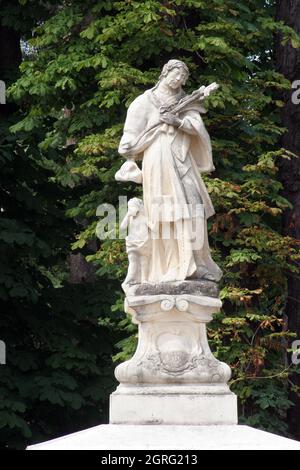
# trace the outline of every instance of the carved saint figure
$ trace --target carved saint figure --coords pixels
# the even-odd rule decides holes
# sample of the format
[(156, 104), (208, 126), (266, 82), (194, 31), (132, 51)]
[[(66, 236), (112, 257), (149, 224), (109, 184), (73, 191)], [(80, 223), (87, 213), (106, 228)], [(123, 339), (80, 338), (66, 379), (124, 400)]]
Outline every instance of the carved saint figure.
[(155, 86), (136, 98), (129, 107), (122, 137), (118, 152), (127, 159), (124, 172), (121, 168), (121, 179), (126, 180), (126, 167), (131, 170), (127, 172), (129, 180), (135, 165), (139, 175), (136, 161), (142, 160), (142, 176), (144, 209), (150, 235), (148, 243), (149, 253), (146, 281), (152, 283), (179, 281), (190, 279), (204, 279), (218, 281), (223, 274), (211, 256), (207, 234), (207, 219), (214, 214), (214, 209), (209, 195), (201, 177), (201, 173), (214, 171), (211, 141), (200, 114), (206, 111), (202, 106), (205, 97), (218, 86), (214, 84), (208, 87), (203, 86), (191, 95), (186, 95), (182, 88), (188, 78), (189, 72), (187, 66), (179, 60), (170, 60), (163, 68), (158, 82)]

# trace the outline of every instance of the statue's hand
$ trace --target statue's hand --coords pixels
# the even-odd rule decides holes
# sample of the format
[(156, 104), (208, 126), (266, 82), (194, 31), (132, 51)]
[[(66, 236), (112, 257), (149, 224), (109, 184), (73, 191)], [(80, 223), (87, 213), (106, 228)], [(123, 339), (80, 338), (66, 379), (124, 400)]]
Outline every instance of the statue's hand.
[(160, 117), (161, 122), (163, 122), (174, 127), (178, 127), (182, 124), (182, 120), (178, 118), (178, 117), (171, 113), (163, 113)]

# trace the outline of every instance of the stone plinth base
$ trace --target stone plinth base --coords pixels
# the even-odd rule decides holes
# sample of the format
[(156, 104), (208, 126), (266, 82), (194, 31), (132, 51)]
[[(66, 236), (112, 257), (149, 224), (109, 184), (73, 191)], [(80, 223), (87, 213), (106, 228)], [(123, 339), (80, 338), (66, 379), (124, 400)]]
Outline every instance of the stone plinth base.
[(139, 337), (137, 349), (133, 357), (129, 360), (117, 366), (114, 373), (117, 379), (123, 386), (181, 385), (226, 384), (231, 375), (229, 366), (215, 358), (209, 348), (206, 331), (206, 324), (212, 320), (212, 315), (220, 310), (222, 303), (218, 298), (186, 294), (180, 295), (159, 294), (146, 296), (127, 297), (125, 303), (125, 309), (132, 317), (133, 322), (139, 324)]
[[(132, 315), (133, 321), (139, 325), (139, 340), (135, 354), (131, 359), (117, 366), (115, 375), (120, 384), (116, 391), (110, 396), (110, 423), (119, 424), (176, 424), (194, 425), (237, 424), (237, 400), (235, 395), (231, 393), (227, 384), (231, 374), (230, 367), (213, 356), (207, 340), (206, 325), (211, 320), (214, 313), (218, 312), (222, 304), (219, 298), (187, 293), (189, 289), (196, 290), (202, 286), (186, 283), (173, 284), (172, 286), (158, 285), (150, 287), (156, 291), (150, 295), (126, 297), (125, 310)], [(138, 287), (142, 292), (149, 287), (143, 285)], [(171, 293), (161, 293), (164, 290)], [(181, 294), (176, 291), (187, 292)]]
[(159, 387), (124, 387), (120, 386), (110, 397), (110, 423), (115, 424), (151, 424), (198, 425), (237, 424), (237, 399), (236, 395), (232, 393), (226, 385), (219, 385), (213, 386), (209, 385), (198, 387), (179, 386)]
[(170, 426), (142, 425), (138, 426), (132, 425), (101, 425), (86, 430), (28, 447), (28, 450), (100, 450), (108, 451), (117, 450), (300, 450), (300, 442), (295, 441), (265, 432), (256, 430), (250, 427), (237, 425), (225, 426)]

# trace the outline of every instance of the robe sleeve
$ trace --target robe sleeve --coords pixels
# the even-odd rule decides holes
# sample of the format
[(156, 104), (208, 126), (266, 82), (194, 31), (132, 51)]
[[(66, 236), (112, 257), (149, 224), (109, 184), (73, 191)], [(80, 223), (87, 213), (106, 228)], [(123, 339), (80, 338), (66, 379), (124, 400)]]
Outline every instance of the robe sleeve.
[(201, 173), (214, 171), (214, 168), (212, 156), (212, 149), (210, 137), (206, 129), (200, 113), (195, 110), (188, 110), (181, 119), (182, 119), (181, 127), (177, 127), (179, 131), (174, 148), (177, 143), (177, 148), (181, 146), (181, 151), (177, 152), (179, 160), (184, 161), (188, 152), (190, 153)]
[(201, 135), (204, 129), (206, 130), (202, 119), (199, 113), (191, 110), (183, 117), (182, 122), (178, 129), (183, 131), (191, 135)]
[(118, 151), (121, 155), (131, 157), (139, 157), (131, 148), (131, 144), (144, 130), (147, 126), (147, 118), (146, 107), (144, 101), (144, 96), (140, 94), (131, 104), (128, 109), (125, 123), (124, 128), (123, 135), (120, 142)]

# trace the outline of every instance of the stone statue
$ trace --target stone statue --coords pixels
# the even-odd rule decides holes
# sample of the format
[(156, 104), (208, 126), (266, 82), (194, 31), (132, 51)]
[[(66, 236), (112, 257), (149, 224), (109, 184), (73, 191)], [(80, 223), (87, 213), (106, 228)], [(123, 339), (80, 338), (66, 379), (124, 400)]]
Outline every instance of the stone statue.
[[(180, 60), (171, 60), (164, 66), (157, 85), (137, 97), (129, 108), (118, 152), (127, 159), (116, 175), (116, 180), (143, 184), (143, 200), (135, 198), (129, 200), (127, 213), (121, 225), (122, 229), (128, 227), (126, 246), (129, 262), (128, 273), (122, 285), (126, 295), (125, 310), (139, 327), (138, 346), (132, 358), (118, 365), (115, 371), (115, 375), (120, 384), (111, 396), (110, 409), (110, 422), (116, 424), (235, 424), (237, 420), (236, 396), (230, 391), (227, 382), (231, 375), (229, 366), (215, 358), (210, 350), (206, 333), (206, 325), (222, 305), (219, 295), (217, 282), (222, 276), (221, 270), (212, 259), (208, 243), (207, 230), (207, 219), (214, 214), (214, 209), (200, 173), (214, 171), (211, 143), (200, 114), (205, 112), (203, 105), (205, 98), (219, 86), (214, 83), (207, 87), (203, 86), (188, 96), (181, 90), (188, 77), (188, 67)], [(136, 163), (142, 159), (142, 170)]]
[(126, 249), (128, 256), (129, 266), (126, 278), (123, 285), (124, 290), (126, 290), (126, 285), (142, 283), (147, 279), (149, 250), (149, 230), (142, 200), (137, 198), (133, 198), (128, 201), (128, 211), (124, 219), (121, 224), (122, 231), (128, 227), (128, 235), (126, 238)]
[[(129, 107), (122, 137), (119, 148), (119, 153), (128, 159), (116, 175), (116, 179), (120, 181), (128, 180), (143, 183), (143, 194), (145, 213), (150, 233), (150, 251), (147, 277), (145, 281), (152, 283), (179, 281), (190, 279), (203, 279), (218, 281), (222, 275), (221, 270), (212, 259), (207, 239), (207, 219), (214, 214), (214, 209), (200, 174), (214, 170), (210, 138), (207, 132), (200, 114), (205, 111), (202, 105), (204, 99), (213, 90), (217, 88), (216, 84), (206, 87), (202, 87), (187, 97), (182, 88), (189, 75), (187, 66), (179, 60), (170, 60), (163, 68), (160, 78), (156, 86), (137, 97)], [(134, 162), (142, 159), (142, 172)]]

